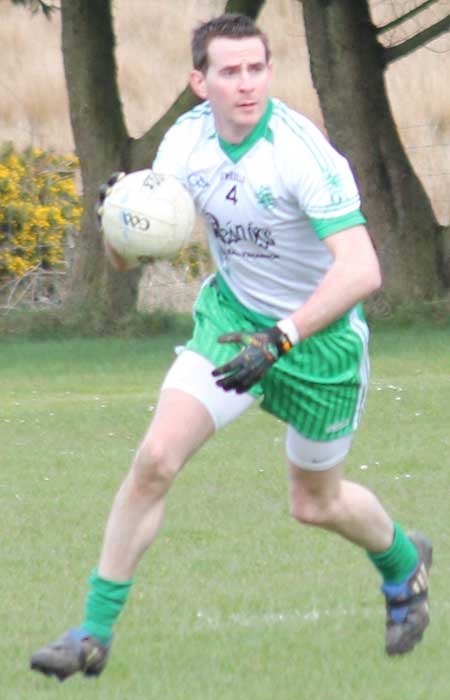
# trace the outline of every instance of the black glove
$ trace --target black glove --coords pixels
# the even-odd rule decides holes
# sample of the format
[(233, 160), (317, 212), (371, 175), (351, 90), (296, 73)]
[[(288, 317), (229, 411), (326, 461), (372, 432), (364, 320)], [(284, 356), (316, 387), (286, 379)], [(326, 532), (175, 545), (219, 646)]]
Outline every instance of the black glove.
[(218, 338), (219, 343), (238, 343), (244, 346), (240, 352), (230, 361), (215, 369), (211, 375), (221, 378), (215, 383), (226, 391), (234, 390), (239, 394), (246, 392), (258, 381), (278, 359), (292, 348), (292, 344), (286, 334), (276, 325), (268, 329), (257, 332), (250, 332), (246, 331), (225, 334)]
[(114, 185), (125, 176), (126, 173), (122, 171), (118, 172), (114, 172), (109, 178), (107, 183), (100, 185), (99, 189), (98, 198), (95, 206), (95, 210), (97, 226), (100, 231), (102, 230), (102, 222), (103, 206), (105, 199), (110, 193)]

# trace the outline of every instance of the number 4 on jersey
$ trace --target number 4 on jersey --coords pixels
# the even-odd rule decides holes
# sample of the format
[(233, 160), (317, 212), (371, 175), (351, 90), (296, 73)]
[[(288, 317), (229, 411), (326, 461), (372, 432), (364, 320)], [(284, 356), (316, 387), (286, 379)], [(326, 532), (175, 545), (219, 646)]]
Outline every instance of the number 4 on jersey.
[(230, 201), (234, 204), (237, 204), (237, 187), (235, 184), (228, 193), (225, 198), (225, 199)]

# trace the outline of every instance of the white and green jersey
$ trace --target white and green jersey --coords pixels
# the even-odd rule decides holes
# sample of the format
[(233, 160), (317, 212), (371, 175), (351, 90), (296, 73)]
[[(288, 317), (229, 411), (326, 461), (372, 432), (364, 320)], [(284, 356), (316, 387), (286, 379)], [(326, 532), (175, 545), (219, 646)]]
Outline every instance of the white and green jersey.
[(281, 318), (299, 308), (312, 293), (332, 263), (332, 258), (322, 239), (341, 230), (366, 222), (361, 212), (359, 194), (348, 161), (335, 150), (321, 132), (308, 119), (289, 108), (281, 101), (274, 99), (269, 101), (266, 113), (252, 132), (242, 143), (235, 145), (224, 142), (217, 134), (210, 104), (206, 101), (180, 117), (168, 131), (160, 147), (153, 165), (155, 171), (174, 174), (183, 181), (190, 191), (207, 228), (211, 252), (219, 272), (234, 295), (247, 308), (274, 318)]

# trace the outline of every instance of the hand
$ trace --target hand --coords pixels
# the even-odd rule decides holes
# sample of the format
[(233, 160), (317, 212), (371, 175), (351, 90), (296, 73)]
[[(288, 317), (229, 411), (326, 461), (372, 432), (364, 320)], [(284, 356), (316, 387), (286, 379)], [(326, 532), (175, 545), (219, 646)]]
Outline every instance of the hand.
[(246, 392), (258, 381), (262, 378), (267, 371), (278, 359), (292, 348), (292, 344), (288, 337), (279, 327), (275, 325), (269, 329), (257, 332), (250, 332), (246, 331), (225, 334), (218, 338), (219, 343), (238, 343), (244, 346), (240, 352), (230, 361), (215, 369), (211, 374), (215, 377), (221, 378), (215, 383), (226, 391), (234, 390), (239, 394)]
[[(110, 194), (114, 185), (122, 179), (127, 174), (121, 170), (120, 172), (114, 172), (109, 178), (107, 183), (100, 185), (99, 190), (98, 199), (95, 206), (96, 221), (98, 229), (102, 232), (102, 222), (103, 208), (106, 197)], [(104, 236), (104, 246), (108, 257), (113, 267), (122, 272), (127, 271), (137, 266), (140, 262), (139, 260), (132, 260), (126, 259), (116, 251)]]
[(118, 172), (114, 172), (109, 178), (107, 183), (100, 185), (99, 190), (98, 199), (95, 206), (95, 210), (97, 226), (100, 231), (102, 230), (102, 222), (103, 206), (105, 199), (110, 193), (114, 185), (125, 176), (126, 173), (122, 171)]

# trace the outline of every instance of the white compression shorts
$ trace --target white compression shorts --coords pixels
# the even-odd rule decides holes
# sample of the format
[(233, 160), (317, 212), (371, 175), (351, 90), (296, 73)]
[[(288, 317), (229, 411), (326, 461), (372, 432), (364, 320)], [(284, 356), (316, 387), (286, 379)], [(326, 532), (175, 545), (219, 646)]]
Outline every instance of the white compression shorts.
[[(183, 349), (177, 357), (168, 372), (163, 382), (161, 390), (172, 388), (184, 391), (194, 397), (203, 404), (211, 416), (217, 431), (234, 420), (252, 405), (256, 399), (248, 393), (238, 395), (235, 391), (226, 392), (216, 385), (212, 372), (214, 366), (205, 358), (197, 353)], [(288, 424), (286, 439), (286, 453), (290, 462), (302, 469), (318, 471), (329, 469), (343, 462), (349, 451), (353, 437), (352, 433), (330, 441), (316, 441), (305, 437)]]

